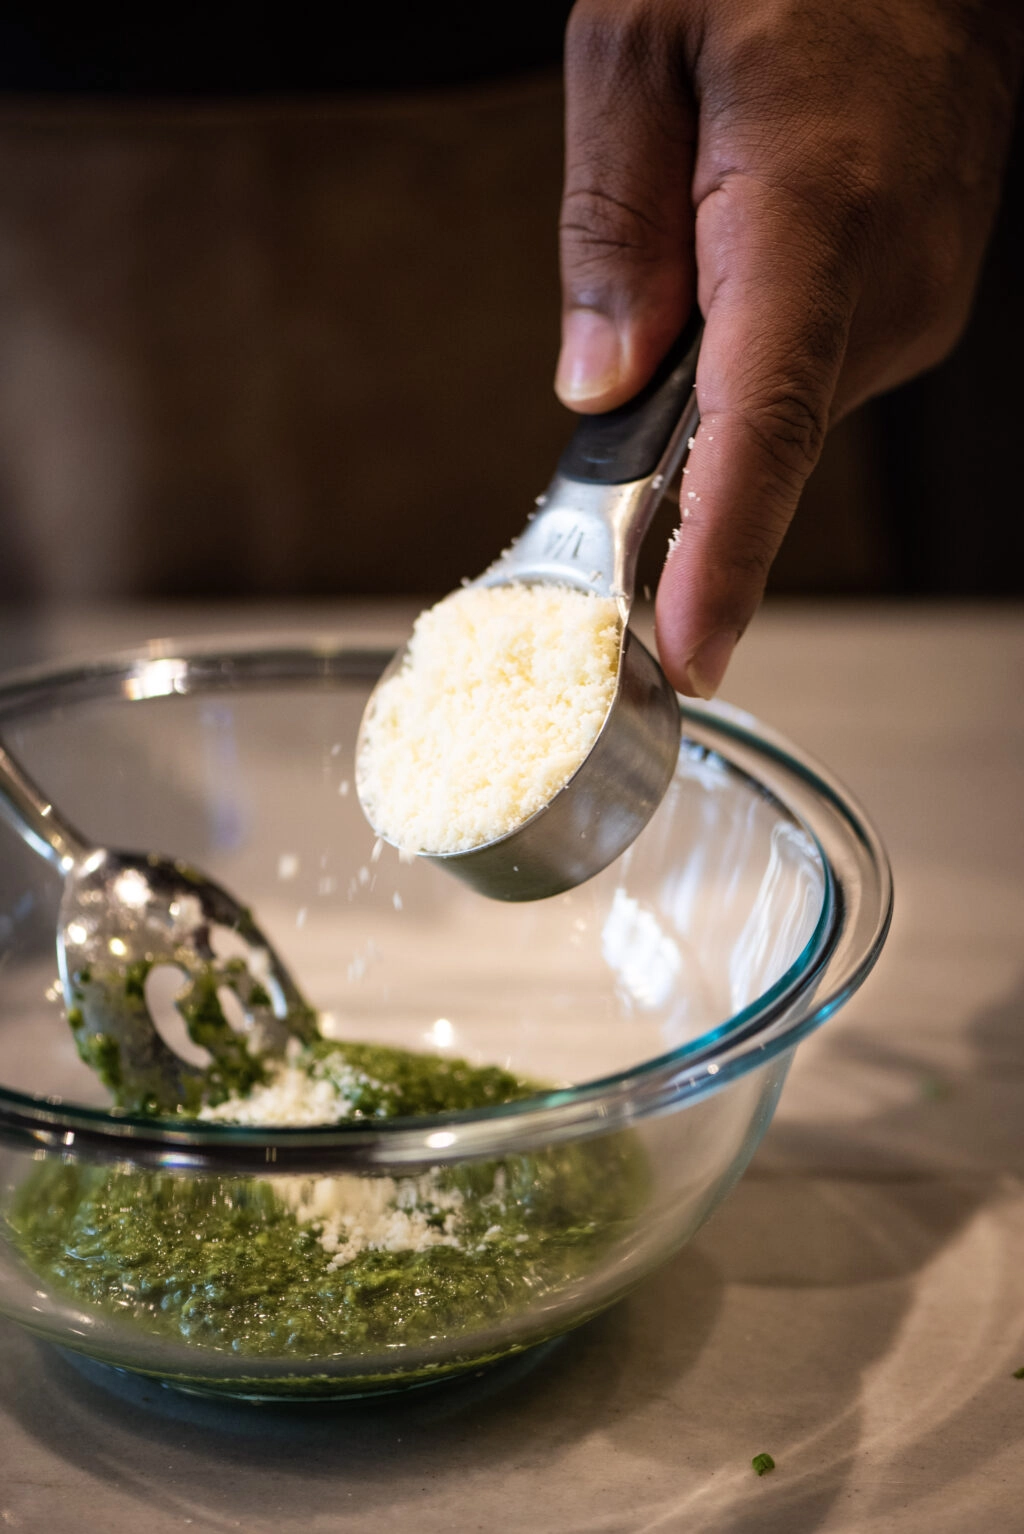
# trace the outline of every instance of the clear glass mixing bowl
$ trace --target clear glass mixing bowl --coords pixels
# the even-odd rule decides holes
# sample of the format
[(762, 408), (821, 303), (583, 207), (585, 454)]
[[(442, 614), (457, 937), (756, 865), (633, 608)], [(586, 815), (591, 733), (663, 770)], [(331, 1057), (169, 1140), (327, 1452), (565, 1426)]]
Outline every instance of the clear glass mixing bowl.
[[(254, 1399), (333, 1397), (430, 1381), (520, 1351), (567, 1330), (614, 1302), (693, 1234), (738, 1179), (770, 1121), (795, 1046), (854, 992), (878, 957), (890, 922), (891, 879), (884, 851), (867, 818), (826, 772), (750, 718), (720, 705), (685, 704), (678, 772), (662, 807), (627, 855), (583, 888), (531, 905), (484, 901), (428, 862), (405, 863), (376, 844), (354, 797), (352, 755), (363, 704), (388, 655), (308, 638), (293, 644), (162, 645), (77, 669), (26, 674), (0, 685), (0, 737), (75, 825), (101, 845), (166, 852), (200, 866), (250, 904), (333, 1035), (502, 1064), (548, 1088), (521, 1102), (433, 1118), (271, 1130), (136, 1119), (110, 1113), (101, 1087), (80, 1062), (54, 993), (59, 878), (0, 823), (0, 1311), (55, 1344), (188, 1388)], [(171, 1322), (160, 1308), (159, 1252), (150, 1261), (151, 1298), (139, 1298), (135, 1275), (109, 1277), (104, 1292), (86, 1294), (28, 1262), (17, 1230), (36, 1199), (76, 1200), (107, 1178), (157, 1225), (161, 1203), (197, 1195), (223, 1205), (270, 1198), (303, 1180), (349, 1177), (457, 1184), (463, 1199), (514, 1198), (525, 1219), (545, 1205), (544, 1253), (506, 1284), (488, 1282), (486, 1242), (478, 1243), (479, 1286), (438, 1312), (402, 1295), (403, 1319), (348, 1347), (291, 1342), (282, 1317), (280, 1346), (255, 1354)], [(65, 1273), (82, 1260), (82, 1248), (59, 1253)], [(271, 1276), (262, 1302), (275, 1320)]]

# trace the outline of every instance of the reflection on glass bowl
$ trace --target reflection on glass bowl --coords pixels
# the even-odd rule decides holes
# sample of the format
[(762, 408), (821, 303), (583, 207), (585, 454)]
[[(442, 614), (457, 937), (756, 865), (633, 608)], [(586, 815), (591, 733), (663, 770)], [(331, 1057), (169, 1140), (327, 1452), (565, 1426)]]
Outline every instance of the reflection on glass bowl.
[(98, 1359), (191, 1388), (249, 1398), (339, 1396), (429, 1381), (532, 1347), (612, 1303), (690, 1237), (738, 1178), (769, 1123), (795, 1045), (848, 998), (876, 960), (888, 927), (892, 889), (884, 852), (866, 817), (824, 771), (756, 723), (720, 705), (685, 705), (678, 772), (661, 808), (626, 856), (587, 885), (545, 902), (509, 906), (483, 900), (427, 862), (404, 863), (374, 840), (356, 803), (351, 759), (363, 703), (388, 656), (322, 642), (267, 648), (219, 641), (14, 679), (0, 689), (0, 734), (69, 818), (100, 844), (162, 850), (198, 864), (249, 902), (334, 1038), (462, 1057), (473, 1066), (499, 1066), (538, 1086), (520, 1101), (433, 1116), (275, 1130), (111, 1115), (52, 998), (58, 879), (0, 824), (0, 1309), (43, 1337)]

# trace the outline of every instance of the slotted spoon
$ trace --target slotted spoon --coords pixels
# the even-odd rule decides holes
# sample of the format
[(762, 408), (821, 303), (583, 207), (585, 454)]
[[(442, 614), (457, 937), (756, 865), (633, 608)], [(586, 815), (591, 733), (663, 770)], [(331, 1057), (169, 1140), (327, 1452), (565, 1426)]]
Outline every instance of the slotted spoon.
[[(32, 849), (45, 858), (65, 877), (56, 933), (57, 963), (68, 1017), (82, 1058), (102, 1077), (119, 1109), (166, 1115), (250, 1087), (263, 1077), (262, 1056), (281, 1052), (290, 1036), (306, 1040), (317, 1034), (315, 1015), (248, 909), (219, 884), (186, 863), (157, 854), (111, 850), (90, 845), (61, 815), (12, 755), (0, 745), (0, 814)], [(147, 997), (147, 978), (161, 965), (179, 970), (183, 984), (173, 999), (192, 1040), (208, 1052), (211, 1062), (204, 1067), (182, 1058), (158, 1031)], [(234, 1028), (225, 1010), (229, 994), (237, 999), (243, 1023)]]

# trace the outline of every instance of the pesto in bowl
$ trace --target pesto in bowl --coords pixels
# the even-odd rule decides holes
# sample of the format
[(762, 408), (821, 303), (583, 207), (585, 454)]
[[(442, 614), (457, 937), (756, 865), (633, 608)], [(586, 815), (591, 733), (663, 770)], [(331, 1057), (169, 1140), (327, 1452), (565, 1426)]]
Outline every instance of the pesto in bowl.
[[(399, 1358), (436, 1342), (496, 1333), (544, 1294), (553, 1299), (586, 1275), (641, 1210), (646, 1179), (643, 1159), (632, 1136), (620, 1134), (519, 1155), (432, 1168), (405, 1176), (204, 1176), (48, 1160), (31, 1168), (6, 1215), (13, 1243), (32, 1272), (51, 1288), (125, 1326), (241, 1359), (311, 1363), (397, 1355), (396, 1368), (381, 1376), (375, 1365), (361, 1383), (393, 1387), (408, 1382)], [(388, 1047), (337, 1043), (324, 1039), (293, 1053), (288, 1070), (334, 1086), (353, 1117), (374, 1119), (448, 1112), (522, 1098), (538, 1088), (498, 1068)], [(277, 1386), (295, 1395), (298, 1381), (288, 1373)], [(322, 1394), (326, 1382), (313, 1374), (305, 1388)], [(263, 1376), (262, 1391), (274, 1394), (275, 1378)]]

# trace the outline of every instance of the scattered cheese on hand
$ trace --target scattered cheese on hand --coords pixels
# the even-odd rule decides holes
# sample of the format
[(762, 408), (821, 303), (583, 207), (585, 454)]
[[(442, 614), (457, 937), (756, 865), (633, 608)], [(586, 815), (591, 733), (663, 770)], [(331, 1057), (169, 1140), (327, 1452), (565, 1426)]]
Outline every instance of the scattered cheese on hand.
[(602, 727), (615, 692), (622, 633), (618, 602), (565, 586), (512, 584), (461, 589), (418, 617), (402, 668), (378, 687), (365, 716), (356, 773), (358, 794), (370, 823), (379, 834), (407, 853), (465, 851), (511, 831), (548, 803), (584, 760)]

